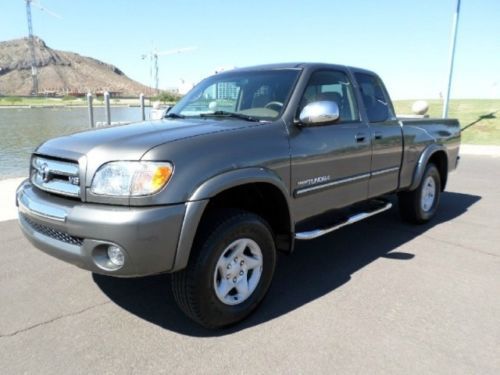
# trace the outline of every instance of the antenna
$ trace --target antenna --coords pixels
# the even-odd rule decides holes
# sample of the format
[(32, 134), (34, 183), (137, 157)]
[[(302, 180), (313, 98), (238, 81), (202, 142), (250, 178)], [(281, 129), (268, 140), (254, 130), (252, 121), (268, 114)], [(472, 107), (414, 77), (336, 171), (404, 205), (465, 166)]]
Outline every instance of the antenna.
[(28, 29), (28, 40), (30, 52), (31, 60), (31, 66), (32, 86), (31, 95), (35, 97), (38, 93), (38, 83), (35, 52), (34, 39), (32, 22), (31, 7), (31, 3), (37, 7), (42, 11), (44, 11), (50, 15), (59, 18), (63, 18), (55, 13), (50, 11), (42, 6), (38, 1), (30, 0), (25, 0), (26, 4), (26, 10)]
[(154, 77), (155, 91), (158, 96), (159, 90), (159, 75), (158, 56), (164, 56), (178, 54), (198, 49), (196, 47), (186, 47), (170, 50), (158, 52), (155, 48), (147, 54), (140, 55), (143, 60), (149, 55), (150, 59), (150, 63), (152, 64), (154, 73)]

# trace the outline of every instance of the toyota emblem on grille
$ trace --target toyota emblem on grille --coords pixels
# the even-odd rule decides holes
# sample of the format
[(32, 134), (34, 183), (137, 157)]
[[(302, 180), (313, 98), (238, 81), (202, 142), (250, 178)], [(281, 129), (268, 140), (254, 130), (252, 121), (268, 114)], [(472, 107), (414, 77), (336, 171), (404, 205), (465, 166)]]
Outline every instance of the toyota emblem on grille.
[(45, 163), (41, 166), (40, 173), (42, 178), (44, 182), (48, 182), (50, 178), (50, 170), (47, 164)]

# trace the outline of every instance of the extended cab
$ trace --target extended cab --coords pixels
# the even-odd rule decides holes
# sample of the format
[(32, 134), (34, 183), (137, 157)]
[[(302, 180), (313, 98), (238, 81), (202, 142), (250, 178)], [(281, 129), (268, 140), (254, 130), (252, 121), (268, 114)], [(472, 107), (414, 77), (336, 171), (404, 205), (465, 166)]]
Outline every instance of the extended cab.
[(399, 196), (399, 208), (403, 218), (416, 223), (426, 222), (434, 216), (449, 173), (457, 166), (460, 136), (458, 121), (445, 119), (398, 119), (382, 80), (371, 71), (337, 65), (302, 63), (261, 66), (227, 71), (203, 80), (160, 120), (86, 131), (49, 140), (39, 146), (32, 155), (28, 179), (19, 186), (16, 199), (19, 210), (19, 223), (26, 237), (38, 248), (56, 257), (93, 272), (112, 276), (131, 277), (171, 272), (174, 295), (181, 309), (190, 317), (206, 327), (221, 327), (241, 320), (256, 308), (269, 288), (275, 267), (276, 251), (292, 252), (296, 240), (309, 240), (389, 209), (391, 204), (384, 196), (392, 192)]

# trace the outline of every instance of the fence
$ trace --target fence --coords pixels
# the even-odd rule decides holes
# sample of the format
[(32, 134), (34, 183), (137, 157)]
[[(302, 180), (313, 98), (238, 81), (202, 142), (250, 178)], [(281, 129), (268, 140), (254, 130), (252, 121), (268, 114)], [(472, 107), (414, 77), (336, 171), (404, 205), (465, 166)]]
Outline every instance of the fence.
[[(111, 119), (110, 96), (109, 92), (105, 92), (104, 95), (105, 114), (106, 120), (105, 122), (99, 122), (95, 123), (94, 120), (93, 95), (89, 92), (87, 95), (88, 110), (89, 122), (90, 127), (93, 128), (97, 126), (106, 126), (120, 124), (118, 123), (112, 123)], [(141, 117), (144, 122), (145, 119), (145, 101), (144, 94), (140, 94), (139, 98), (140, 100)], [(127, 123), (125, 122), (119, 122), (122, 123)]]

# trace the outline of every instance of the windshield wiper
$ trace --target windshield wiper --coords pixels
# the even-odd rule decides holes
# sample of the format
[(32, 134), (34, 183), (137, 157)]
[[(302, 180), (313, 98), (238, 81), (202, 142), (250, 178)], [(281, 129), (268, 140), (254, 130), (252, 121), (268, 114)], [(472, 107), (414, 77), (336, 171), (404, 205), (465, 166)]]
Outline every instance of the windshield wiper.
[(236, 118), (248, 121), (256, 122), (260, 121), (259, 120), (251, 116), (239, 113), (237, 113), (226, 111), (219, 110), (214, 112), (208, 113), (204, 113), (200, 114), (200, 117), (227, 117)]
[(168, 118), (181, 119), (185, 118), (185, 116), (177, 114), (178, 113), (167, 113), (164, 117), (164, 118)]

